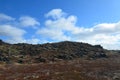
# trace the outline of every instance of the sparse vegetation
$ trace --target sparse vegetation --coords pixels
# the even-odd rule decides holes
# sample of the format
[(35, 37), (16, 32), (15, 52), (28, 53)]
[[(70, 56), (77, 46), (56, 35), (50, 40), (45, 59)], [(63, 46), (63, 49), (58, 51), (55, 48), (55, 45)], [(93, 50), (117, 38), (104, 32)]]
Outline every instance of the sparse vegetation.
[(67, 41), (58, 43), (50, 43), (39, 45), (41, 44), (36, 45), (28, 44), (12, 44), (4, 43), (1, 39), (0, 41), (0, 80), (120, 80), (120, 52), (119, 50), (115, 51), (111, 50), (107, 50), (103, 49), (100, 45), (97, 45), (93, 46), (85, 43), (71, 42)]

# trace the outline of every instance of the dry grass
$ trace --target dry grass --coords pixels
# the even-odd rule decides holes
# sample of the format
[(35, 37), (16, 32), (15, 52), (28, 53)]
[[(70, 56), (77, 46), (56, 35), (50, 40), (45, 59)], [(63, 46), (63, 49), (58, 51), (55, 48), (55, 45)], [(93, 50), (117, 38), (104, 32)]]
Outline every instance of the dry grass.
[(0, 80), (113, 80), (114, 75), (113, 74), (120, 70), (120, 64), (119, 64), (116, 62), (111, 61), (107, 60), (89, 60), (84, 60), (81, 59), (77, 60), (67, 61), (51, 62), (47, 63), (31, 64), (11, 64), (1, 65), (0, 68)]

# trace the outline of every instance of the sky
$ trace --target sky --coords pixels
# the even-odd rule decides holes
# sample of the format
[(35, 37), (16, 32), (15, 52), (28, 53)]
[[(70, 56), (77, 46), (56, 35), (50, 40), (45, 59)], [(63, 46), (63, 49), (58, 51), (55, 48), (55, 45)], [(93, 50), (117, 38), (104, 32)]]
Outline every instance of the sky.
[(105, 49), (120, 49), (120, 0), (0, 0), (0, 39), (1, 39), (6, 42), (14, 44), (17, 43), (21, 43), (38, 44), (55, 42), (64, 41), (73, 41), (89, 43), (93, 45), (98, 45), (98, 44), (102, 45)]

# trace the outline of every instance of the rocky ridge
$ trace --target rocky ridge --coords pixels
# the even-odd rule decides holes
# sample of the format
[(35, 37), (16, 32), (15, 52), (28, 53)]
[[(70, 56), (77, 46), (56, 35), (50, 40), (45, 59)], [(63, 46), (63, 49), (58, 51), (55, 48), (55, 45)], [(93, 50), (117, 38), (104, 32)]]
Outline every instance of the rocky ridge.
[(99, 45), (92, 45), (85, 43), (76, 42), (66, 41), (56, 43), (52, 43), (40, 44), (35, 45), (23, 43), (15, 44), (10, 44), (6, 43), (1, 40), (0, 41), (0, 60), (1, 62), (10, 63), (16, 62), (19, 63), (36, 63), (50, 61), (67, 60), (72, 60), (77, 58), (92, 59), (102, 58), (106, 58), (108, 57), (106, 53), (107, 53), (107, 50), (103, 49), (103, 47)]

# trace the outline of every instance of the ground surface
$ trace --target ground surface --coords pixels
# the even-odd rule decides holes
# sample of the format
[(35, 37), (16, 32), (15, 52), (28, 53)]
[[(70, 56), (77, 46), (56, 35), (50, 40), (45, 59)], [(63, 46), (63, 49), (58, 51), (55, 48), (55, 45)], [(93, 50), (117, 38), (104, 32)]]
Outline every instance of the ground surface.
[(0, 80), (120, 80), (120, 62), (116, 60), (115, 61), (108, 59), (110, 60), (105, 59), (91, 60), (87, 60), (78, 59), (70, 61), (65, 61), (51, 62), (47, 63), (31, 64), (2, 64), (0, 67)]

